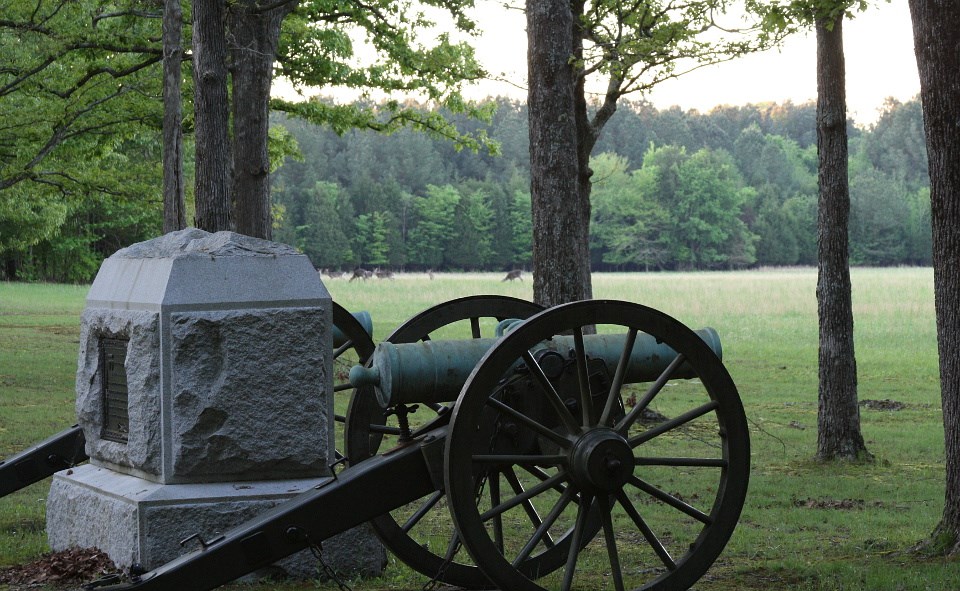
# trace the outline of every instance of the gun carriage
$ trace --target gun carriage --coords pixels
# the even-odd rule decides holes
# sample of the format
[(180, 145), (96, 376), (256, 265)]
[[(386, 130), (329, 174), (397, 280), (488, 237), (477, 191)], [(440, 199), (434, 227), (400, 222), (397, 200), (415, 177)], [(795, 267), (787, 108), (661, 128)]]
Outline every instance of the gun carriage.
[[(695, 332), (661, 312), (637, 304), (608, 300), (577, 302), (544, 310), (529, 302), (495, 295), (452, 300), (423, 312), (394, 331), (374, 350), (368, 334), (341, 313), (336, 325), (345, 333), (336, 354), (353, 349), (360, 361), (347, 384), (338, 371), (336, 390), (353, 392), (343, 422), (344, 468), (333, 478), (155, 570), (137, 575), (112, 589), (211, 589), (307, 547), (319, 549), (323, 539), (370, 520), (389, 551), (430, 580), (458, 587), (521, 590), (596, 588), (602, 585), (617, 589), (685, 589), (693, 585), (715, 561), (736, 527), (745, 497), (749, 472), (749, 433), (737, 389), (722, 363), (719, 337), (711, 328)], [(464, 323), (471, 338), (450, 340), (445, 335)]]

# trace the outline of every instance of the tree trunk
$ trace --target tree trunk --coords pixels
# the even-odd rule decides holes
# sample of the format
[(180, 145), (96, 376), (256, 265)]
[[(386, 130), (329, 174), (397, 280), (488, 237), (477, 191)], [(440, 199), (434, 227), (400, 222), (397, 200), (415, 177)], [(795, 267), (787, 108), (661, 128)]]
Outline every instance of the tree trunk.
[(212, 232), (231, 229), (230, 210), (230, 189), (231, 167), (229, 152), (229, 109), (228, 104), (225, 29), (225, 0), (193, 0), (193, 49), (195, 96), (194, 100), (195, 120), (196, 177), (195, 182), (196, 213), (195, 224), (198, 228)]
[(297, 4), (292, 1), (262, 12), (255, 0), (243, 0), (232, 4), (229, 11), (230, 49), (232, 70), (234, 147), (233, 152), (233, 201), (236, 230), (240, 233), (266, 239), (272, 239), (272, 225), (268, 146), (270, 89), (277, 46), (282, 20)]
[(931, 548), (939, 552), (960, 552), (960, 268), (957, 264), (960, 251), (960, 126), (960, 80), (957, 76), (960, 66), (960, 3), (943, 0), (909, 0), (913, 25), (915, 52), (918, 66), (929, 167), (932, 228), (935, 302), (946, 457), (946, 485), (943, 517), (932, 535)]
[(842, 36), (842, 13), (833, 22), (819, 17), (816, 22), (817, 48), (817, 126), (819, 170), (818, 268), (817, 300), (820, 332), (819, 343), (819, 378), (818, 439), (817, 458), (822, 459), (857, 459), (867, 454), (860, 428), (853, 332), (853, 321), (848, 253), (848, 224), (850, 205), (848, 185), (848, 159), (845, 99), (845, 78)]
[[(589, 236), (590, 236), (592, 179), (593, 171), (590, 166), (590, 157), (599, 135), (599, 130), (594, 129), (590, 121), (587, 106), (585, 87), (585, 80), (581, 68), (575, 68), (574, 73), (575, 78), (574, 91), (574, 117), (576, 122), (577, 138), (578, 183), (577, 202), (582, 222), (582, 229), (577, 236), (583, 256), (581, 267), (583, 287), (583, 299), (592, 299), (592, 281)], [(572, 14), (572, 54), (575, 64), (583, 61), (583, 42), (584, 34), (581, 22), (585, 8), (585, 0), (575, 0), (570, 3)]]
[(579, 201), (579, 173), (574, 99), (575, 75), (571, 58), (573, 18), (569, 3), (561, 0), (526, 0), (528, 42), (528, 98), (533, 235), (534, 301), (548, 307), (584, 298), (583, 263), (589, 262), (580, 237), (585, 228)]
[(183, 146), (181, 97), (182, 27), (182, 12), (180, 0), (165, 0), (162, 26), (163, 48), (163, 102), (164, 106), (163, 127), (163, 202), (164, 206), (163, 231), (165, 233), (183, 229), (186, 225), (182, 150)]

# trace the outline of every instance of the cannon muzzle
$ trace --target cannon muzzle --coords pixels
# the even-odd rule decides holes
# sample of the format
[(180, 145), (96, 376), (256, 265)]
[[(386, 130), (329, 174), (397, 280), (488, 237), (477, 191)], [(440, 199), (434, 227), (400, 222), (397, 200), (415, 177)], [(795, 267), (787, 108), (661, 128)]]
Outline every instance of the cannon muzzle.
[[(431, 340), (416, 343), (398, 344), (383, 342), (377, 345), (370, 367), (356, 366), (350, 371), (350, 382), (354, 387), (374, 386), (378, 401), (385, 409), (401, 404), (450, 402), (456, 400), (465, 382), (482, 357), (500, 339), (492, 338), (447, 341)], [(635, 383), (655, 381), (678, 354), (651, 335), (639, 333), (635, 342), (625, 376), (625, 383)], [(626, 345), (627, 334), (598, 334), (583, 336), (586, 355), (592, 359), (602, 359), (610, 372), (614, 372)], [(533, 353), (549, 377), (553, 367), (557, 371), (571, 357), (574, 350), (574, 338), (569, 336), (558, 336), (543, 342)], [(718, 332), (708, 327), (694, 332), (708, 344), (718, 358), (722, 358), (722, 349)], [(672, 374), (672, 378), (692, 378), (696, 375), (688, 364)]]

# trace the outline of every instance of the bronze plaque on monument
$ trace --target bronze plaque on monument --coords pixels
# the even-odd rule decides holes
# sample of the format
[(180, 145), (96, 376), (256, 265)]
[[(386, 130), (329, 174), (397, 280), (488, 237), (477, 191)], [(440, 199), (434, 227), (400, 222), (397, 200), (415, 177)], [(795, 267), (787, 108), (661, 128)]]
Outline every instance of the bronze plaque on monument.
[(102, 338), (100, 344), (103, 383), (102, 398), (104, 411), (101, 437), (106, 440), (122, 443), (128, 443), (128, 399), (127, 378), (124, 364), (126, 357), (129, 339), (123, 338)]

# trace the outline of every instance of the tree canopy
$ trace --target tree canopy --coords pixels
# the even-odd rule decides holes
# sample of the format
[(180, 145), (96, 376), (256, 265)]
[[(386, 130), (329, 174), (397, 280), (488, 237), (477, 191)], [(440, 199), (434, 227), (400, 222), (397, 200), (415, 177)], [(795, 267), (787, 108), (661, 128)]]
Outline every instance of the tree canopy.
[[(19, 253), (55, 238), (71, 217), (92, 210), (86, 199), (129, 202), (143, 213), (136, 240), (155, 235), (158, 224), (152, 221), (162, 201), (157, 156), (132, 153), (129, 162), (123, 152), (131, 141), (134, 151), (157, 144), (162, 120), (160, 63), (163, 4), (154, 0), (0, 0), (0, 238), (7, 276), (16, 276)], [(341, 132), (355, 126), (392, 132), (407, 125), (450, 139), (458, 146), (494, 150), (495, 146), (479, 135), (463, 134), (439, 113), (443, 104), (449, 112), (487, 117), (488, 111), (474, 107), (461, 98), (461, 85), (483, 74), (466, 43), (453, 42), (446, 36), (424, 42), (423, 29), (431, 25), (427, 11), (448, 13), (457, 29), (470, 32), (472, 24), (463, 13), (470, 0), (379, 1), (361, 4), (331, 0), (305, 0), (275, 5), (280, 19), (293, 7), (295, 11), (283, 20), (278, 71), (294, 83), (361, 88), (365, 92), (419, 91), (434, 108), (415, 109), (399, 101), (369, 102), (338, 106), (320, 101), (274, 101), (273, 107), (321, 122)], [(234, 138), (244, 150), (231, 150), (239, 165), (231, 167), (228, 154), (220, 156), (216, 186), (229, 188), (232, 171), (238, 174), (235, 192), (268, 175), (266, 152), (245, 135), (252, 126), (246, 110), (234, 110)], [(260, 37), (242, 35), (252, 31), (262, 10), (247, 1), (228, 4), (226, 13), (212, 16), (229, 28), (231, 72), (225, 72), (222, 54), (216, 67), (236, 80), (251, 81), (244, 56), (259, 55), (267, 51), (248, 51)], [(179, 0), (188, 49), (183, 54), (183, 101), (191, 105), (197, 87), (191, 81), (192, 62), (210, 53), (189, 50), (196, 3)], [(262, 120), (266, 120), (267, 102), (244, 97), (251, 84), (234, 85), (233, 94), (212, 96), (213, 103), (222, 104), (234, 95), (242, 103), (264, 102)], [(210, 167), (192, 157), (186, 162), (191, 177), (205, 179)], [(208, 118), (199, 119), (193, 111), (183, 120), (188, 135)], [(362, 45), (373, 50), (369, 64), (357, 59)], [(81, 248), (97, 250), (100, 240), (94, 232)], [(270, 207), (255, 208), (254, 217), (266, 217), (269, 230)], [(230, 208), (230, 199), (217, 201), (219, 209)], [(254, 200), (242, 194), (233, 206)], [(226, 147), (225, 135), (211, 144)], [(195, 202), (187, 186), (188, 209)], [(201, 9), (223, 3), (199, 2)], [(199, 152), (205, 157), (211, 151), (203, 144)], [(210, 183), (201, 183), (206, 196)], [(224, 117), (214, 127), (225, 127)], [(210, 109), (198, 109), (203, 118)]]
[[(155, 70), (162, 57), (158, 43), (160, 20), (146, 17), (150, 5), (133, 0), (106, 5), (87, 1), (45, 0), (29, 3), (1, 0), (0, 11), (0, 185), (0, 253), (22, 252), (47, 242), (50, 252), (41, 256), (60, 278), (83, 280), (99, 266), (99, 257), (90, 251), (91, 244), (103, 242), (105, 247), (154, 234), (160, 223), (154, 208), (159, 205), (159, 153), (153, 140), (160, 129), (160, 80)], [(16, 275), (15, 259), (5, 256), (7, 276)]]

